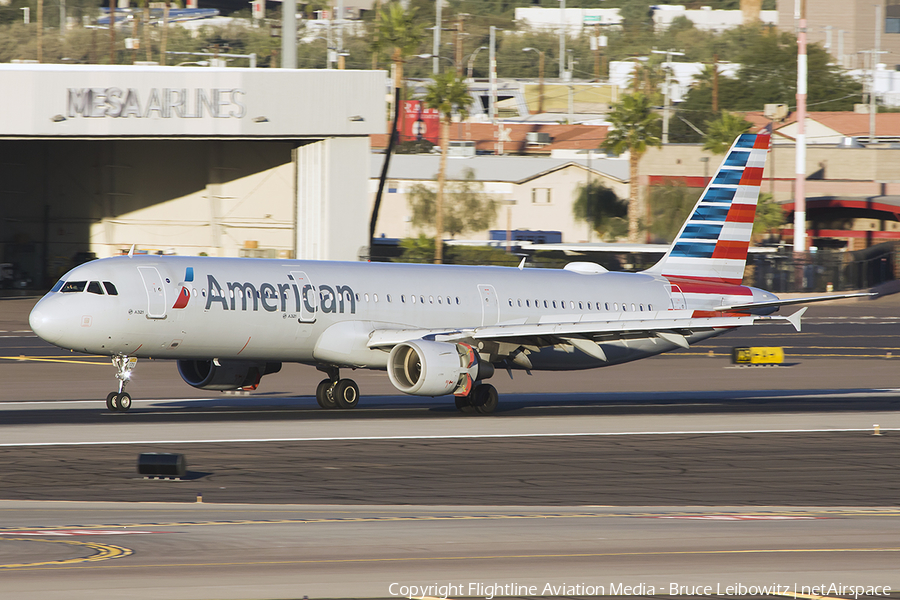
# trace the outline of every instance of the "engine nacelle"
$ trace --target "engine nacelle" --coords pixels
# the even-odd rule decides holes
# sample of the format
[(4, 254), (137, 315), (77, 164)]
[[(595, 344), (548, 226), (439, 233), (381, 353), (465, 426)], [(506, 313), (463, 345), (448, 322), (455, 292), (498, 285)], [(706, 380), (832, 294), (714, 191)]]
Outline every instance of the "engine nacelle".
[(415, 340), (398, 344), (392, 349), (388, 361), (388, 373), (391, 383), (399, 390), (410, 395), (437, 396), (452, 393), (462, 394), (467, 393), (471, 386), (472, 382), (492, 376), (494, 371), (492, 363), (482, 361), (471, 347), (465, 344), (456, 344), (426, 340)]
[(214, 360), (177, 360), (178, 372), (185, 382), (198, 389), (224, 391), (245, 388), (255, 389), (262, 376), (280, 371), (282, 364), (278, 362), (256, 362), (212, 359)]

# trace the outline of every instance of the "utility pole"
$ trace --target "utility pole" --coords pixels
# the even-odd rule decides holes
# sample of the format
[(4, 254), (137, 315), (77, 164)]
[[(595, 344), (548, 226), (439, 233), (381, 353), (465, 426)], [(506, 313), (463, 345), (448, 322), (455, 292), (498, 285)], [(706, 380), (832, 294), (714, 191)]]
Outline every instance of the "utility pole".
[(876, 123), (876, 113), (877, 109), (876, 102), (876, 80), (877, 66), (880, 54), (881, 12), (881, 5), (875, 5), (875, 49), (871, 56), (872, 76), (870, 95), (869, 118), (869, 144), (875, 143)]
[(496, 66), (496, 54), (495, 50), (496, 44), (496, 26), (490, 26), (489, 61), (490, 99), (490, 116), (491, 122), (495, 127), (497, 124), (497, 109), (496, 111), (497, 95)]
[(281, 68), (293, 69), (297, 69), (296, 56), (296, 42), (297, 38), (296, 25), (296, 0), (283, 0), (282, 5), (282, 53)]
[(466, 13), (457, 13), (457, 19), (455, 41), (455, 53), (456, 75), (458, 79), (462, 79), (463, 73), (463, 36), (465, 35), (463, 31), (465, 17), (470, 16)]
[(684, 53), (670, 50), (664, 51), (653, 50), (652, 53), (666, 55), (666, 61), (665, 66), (666, 74), (664, 96), (664, 110), (663, 123), (662, 144), (669, 144), (668, 136), (669, 130), (670, 107), (671, 103), (670, 93), (671, 77), (671, 66), (672, 56), (684, 56)]
[(523, 48), (523, 51), (536, 51), (539, 55), (539, 95), (538, 114), (543, 113), (544, 97), (544, 80), (545, 58), (545, 53), (542, 51), (532, 47)]
[(593, 46), (594, 54), (594, 76), (595, 82), (600, 82), (600, 28), (599, 24), (595, 24), (594, 33), (591, 44)]
[(109, 4), (110, 8), (109, 17), (110, 17), (109, 24), (110, 39), (109, 58), (109, 64), (115, 64), (116, 60), (115, 45), (115, 18), (116, 0), (110, 0)]
[(43, 21), (43, 0), (37, 0), (37, 59), (38, 63), (42, 63), (42, 43)]
[(571, 123), (574, 119), (574, 89), (572, 81), (572, 75), (574, 68), (574, 62), (572, 49), (568, 50), (568, 68), (567, 72), (568, 90), (568, 122)]
[(337, 56), (338, 66), (338, 70), (343, 70), (345, 66), (344, 52), (343, 47), (343, 37), (344, 15), (343, 0), (338, 0), (337, 24), (338, 28)]
[(434, 75), (438, 75), (440, 70), (439, 63), (441, 35), (442, 19), (442, 4), (443, 0), (435, 0), (435, 5), (436, 11), (435, 24), (433, 36), (433, 43), (432, 58), (433, 62), (432, 66)]
[(713, 112), (718, 113), (718, 54), (716, 53), (713, 57), (713, 65), (712, 98), (712, 106)]
[(566, 52), (565, 43), (566, 34), (565, 11), (565, 0), (559, 0), (561, 5), (560, 12), (559, 50), (559, 77), (564, 80), (565, 74), (565, 68), (564, 64)]
[(806, 0), (796, 0), (795, 9), (795, 17), (799, 18), (798, 27), (798, 58), (796, 99), (797, 103), (797, 124), (795, 172), (794, 246), (794, 256), (798, 257), (806, 253), (806, 205), (805, 200), (806, 156), (805, 121), (806, 115), (807, 77)]

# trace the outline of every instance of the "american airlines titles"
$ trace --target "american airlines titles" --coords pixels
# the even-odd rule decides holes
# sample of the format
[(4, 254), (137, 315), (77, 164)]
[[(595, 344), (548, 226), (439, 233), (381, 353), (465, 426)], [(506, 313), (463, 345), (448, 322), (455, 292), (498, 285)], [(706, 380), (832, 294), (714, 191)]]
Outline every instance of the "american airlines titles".
[(247, 111), (243, 98), (245, 90), (237, 88), (188, 89), (184, 88), (151, 88), (148, 96), (143, 96), (136, 88), (67, 88), (67, 118), (79, 116), (89, 118), (111, 117), (116, 118), (130, 117), (143, 118), (155, 117), (162, 118), (202, 118), (206, 116), (217, 118), (243, 118)]
[(287, 312), (292, 311), (310, 313), (318, 311), (325, 313), (356, 313), (356, 301), (354, 292), (349, 286), (341, 285), (336, 286), (318, 285), (318, 298), (314, 286), (307, 283), (300, 288), (296, 282), (286, 283), (262, 283), (258, 288), (250, 282), (226, 282), (225, 288), (210, 274), (208, 278), (208, 293), (206, 303), (206, 311), (214, 305), (220, 305), (223, 310), (259, 311), (260, 305), (263, 310), (270, 312)]

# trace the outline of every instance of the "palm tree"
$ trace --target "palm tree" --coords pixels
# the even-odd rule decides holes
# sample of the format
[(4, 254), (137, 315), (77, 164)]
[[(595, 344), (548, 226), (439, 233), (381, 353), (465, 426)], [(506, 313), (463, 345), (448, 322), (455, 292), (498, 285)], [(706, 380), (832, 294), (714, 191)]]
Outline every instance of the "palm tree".
[(424, 101), (426, 107), (438, 110), (440, 114), (440, 140), (441, 152), (435, 212), (436, 223), (435, 264), (441, 264), (443, 259), (443, 248), (442, 239), (444, 231), (443, 222), (443, 199), (449, 141), (449, 128), (453, 113), (458, 113), (462, 121), (468, 116), (468, 107), (474, 102), (463, 79), (457, 78), (454, 72), (448, 71), (435, 77), (432, 83), (427, 86)]
[(394, 81), (394, 89), (402, 89), (403, 75), (403, 65), (406, 57), (410, 56), (417, 52), (424, 37), (424, 23), (416, 23), (416, 8), (412, 7), (408, 10), (404, 9), (399, 1), (395, 0), (388, 4), (380, 13), (376, 26), (376, 41), (375, 53), (381, 48), (391, 48), (391, 59), (395, 66)]
[(722, 111), (720, 117), (713, 121), (707, 122), (707, 132), (704, 143), (703, 149), (718, 154), (723, 154), (728, 151), (734, 141), (739, 135), (747, 132), (753, 125), (739, 114), (726, 111)]
[(615, 105), (607, 117), (611, 127), (604, 141), (600, 144), (600, 148), (618, 154), (626, 151), (630, 152), (630, 193), (628, 205), (628, 238), (631, 243), (639, 242), (639, 233), (640, 217), (642, 213), (639, 195), (638, 172), (638, 162), (649, 146), (661, 147), (660, 132), (660, 117), (652, 111), (650, 98), (639, 92), (625, 96)]

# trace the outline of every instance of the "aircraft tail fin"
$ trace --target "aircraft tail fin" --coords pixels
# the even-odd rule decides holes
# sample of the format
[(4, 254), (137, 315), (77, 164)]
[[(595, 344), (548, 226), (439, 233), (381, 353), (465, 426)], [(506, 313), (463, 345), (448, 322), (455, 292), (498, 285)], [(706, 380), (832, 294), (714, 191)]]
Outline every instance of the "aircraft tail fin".
[(769, 134), (742, 134), (736, 139), (715, 175), (710, 181), (665, 256), (648, 271), (670, 276), (741, 285), (749, 247), (763, 172), (770, 141)]

